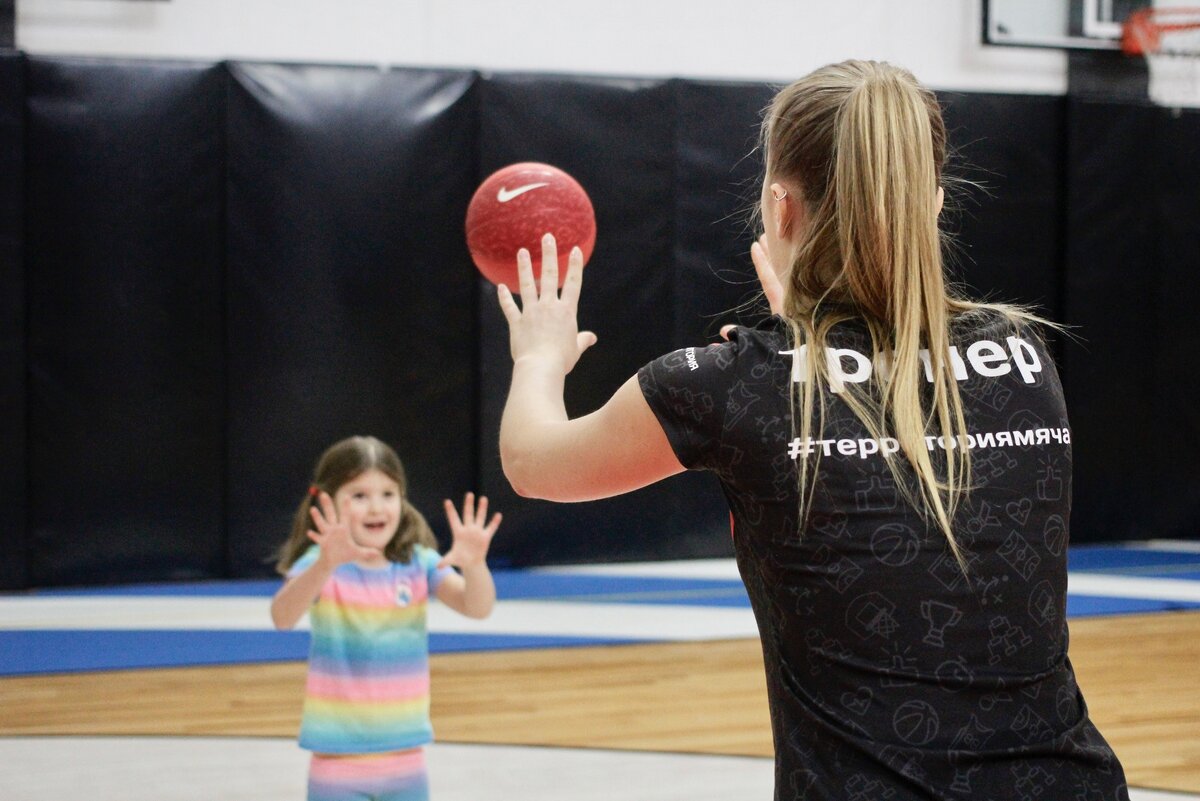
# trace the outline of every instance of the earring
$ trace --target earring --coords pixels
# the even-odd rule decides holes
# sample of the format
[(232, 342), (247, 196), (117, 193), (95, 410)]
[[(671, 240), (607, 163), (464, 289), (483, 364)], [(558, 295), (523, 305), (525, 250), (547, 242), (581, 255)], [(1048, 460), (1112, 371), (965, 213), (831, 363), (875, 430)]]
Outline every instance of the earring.
[(777, 202), (785, 198), (788, 194), (786, 189), (781, 189), (777, 194), (773, 189), (772, 195)]

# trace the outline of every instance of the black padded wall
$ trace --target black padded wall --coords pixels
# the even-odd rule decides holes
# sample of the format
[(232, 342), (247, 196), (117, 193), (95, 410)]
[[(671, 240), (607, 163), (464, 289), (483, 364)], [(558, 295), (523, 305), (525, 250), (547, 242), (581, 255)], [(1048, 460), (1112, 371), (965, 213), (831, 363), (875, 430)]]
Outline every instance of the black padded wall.
[(24, 121), (24, 58), (14, 54), (0, 54), (0, 444), (0, 548), (6, 556), (0, 562), (0, 590), (24, 586), (28, 580), (29, 540), (26, 526), (27, 480), (25, 313), (25, 283), (23, 253)]
[(1052, 319), (1063, 320), (1062, 265), (1066, 244), (1064, 201), (1066, 178), (1065, 150), (1066, 104), (1062, 97), (973, 93), (939, 93), (952, 152), (947, 172), (962, 183), (949, 182), (944, 222), (957, 245), (951, 250), (954, 277), (968, 288), (972, 296), (1033, 305)]
[(211, 66), (149, 62), (131, 63), (33, 58), (29, 59), (26, 215), (29, 348), (30, 525), (35, 539), (30, 578), (36, 584), (220, 575), (223, 571), (221, 510), (223, 409), (222, 399), (220, 186), (223, 72)]
[(774, 94), (773, 87), (757, 84), (678, 81), (673, 84), (677, 99), (674, 208), (674, 251), (675, 273), (673, 293), (676, 341), (671, 347), (702, 344), (716, 339), (723, 323), (752, 324), (768, 313), (748, 251), (760, 227), (754, 212), (760, 195), (763, 164), (758, 142), (762, 113)]
[[(552, 163), (575, 176), (590, 194), (597, 217), (597, 246), (585, 272), (579, 325), (596, 332), (600, 342), (586, 353), (567, 380), (566, 403), (572, 417), (596, 409), (644, 363), (675, 346), (673, 241), (675, 114), (674, 88), (667, 82), (503, 75), (490, 78), (483, 86), (481, 114), (481, 177), (508, 163), (530, 160)], [(499, 561), (523, 564), (619, 559), (686, 557), (711, 553), (712, 488), (703, 475), (685, 475), (626, 496), (589, 503), (565, 505), (520, 498), (511, 491), (500, 469), (496, 440), (510, 372), (506, 326), (490, 286), (481, 284), (483, 299), (480, 310), (482, 487), (507, 520), (492, 549)]]
[[(321, 449), (342, 436), (371, 432), (396, 445), (410, 470), (410, 495), (444, 538), (439, 499), (476, 488), (508, 517), (492, 551), (496, 565), (728, 555), (728, 517), (715, 480), (693, 473), (621, 498), (570, 506), (517, 498), (500, 473), (496, 438), (509, 378), (507, 331), (491, 288), (470, 265), (461, 230), (467, 202), (483, 176), (514, 160), (544, 160), (579, 177), (596, 206), (600, 237), (586, 276), (581, 321), (601, 338), (568, 379), (567, 406), (573, 415), (596, 408), (645, 362), (671, 349), (713, 341), (722, 322), (753, 323), (764, 313), (748, 254), (755, 228), (749, 217), (759, 191), (758, 124), (773, 89), (762, 84), (646, 80), (253, 64), (210, 65), (0, 56), (0, 179), (0, 540), (7, 548), (0, 587), (265, 574)], [(1076, 437), (1075, 540), (1192, 535), (1200, 510), (1189, 489), (1197, 481), (1194, 352), (1200, 343), (1189, 304), (1190, 271), (1200, 257), (1196, 201), (1198, 114), (1077, 98), (943, 93), (957, 173), (985, 185), (947, 218), (964, 252), (957, 274), (976, 291), (1038, 305), (1083, 338), (1068, 349), (1064, 372)]]
[(1200, 111), (1173, 112), (1153, 106), (1074, 99), (1070, 101), (1069, 245), (1067, 263), (1067, 318), (1080, 340), (1067, 346), (1067, 390), (1072, 417), (1075, 464), (1074, 536), (1080, 539), (1195, 537), (1200, 513), (1200, 459), (1200, 415), (1195, 402), (1200, 393), (1196, 354), (1200, 349), (1200, 335), (1195, 308), (1195, 272), (1200, 260), (1200, 167), (1195, 144), (1200, 141)]
[(396, 447), (408, 471), (411, 499), (444, 534), (440, 500), (473, 488), (475, 472), (475, 275), (465, 248), (461, 222), (475, 182), (476, 74), (465, 72), (232, 64), (228, 119), (229, 155), (228, 192), (229, 550), (233, 574), (250, 575), (269, 569), (266, 559), (283, 540), (321, 450), (344, 436), (373, 433)]

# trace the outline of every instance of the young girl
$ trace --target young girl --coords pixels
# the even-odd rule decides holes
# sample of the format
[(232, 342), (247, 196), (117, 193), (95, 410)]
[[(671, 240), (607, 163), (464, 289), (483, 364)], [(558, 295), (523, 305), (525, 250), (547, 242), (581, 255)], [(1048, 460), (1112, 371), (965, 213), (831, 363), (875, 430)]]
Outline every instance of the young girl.
[(750, 252), (775, 316), (753, 329), (735, 329), (724, 343), (678, 350), (644, 365), (596, 412), (569, 420), (563, 401), (564, 378), (597, 337), (576, 327), (583, 255), (573, 250), (560, 297), (553, 237), (543, 241), (541, 292), (534, 282), (529, 252), (518, 255), (521, 304), (501, 285), (498, 299), (511, 329), (512, 383), (501, 425), (500, 448), (505, 473), (520, 495), (573, 502), (624, 493), (691, 468), (716, 473), (734, 516), (736, 557), (759, 624), (774, 735), (777, 799), (928, 801), (975, 799), (1128, 801), (1122, 766), (1090, 719), (1067, 655), (1066, 548), (1070, 512), (1071, 440), (1062, 388), (1034, 317), (1018, 308), (970, 301), (953, 293), (944, 279), (939, 228), (947, 136), (937, 99), (906, 70), (878, 62), (851, 61), (823, 67), (779, 92), (768, 112), (763, 129), (762, 238)]
[(422, 746), (431, 741), (426, 606), (431, 595), (467, 617), (485, 618), (495, 605), (495, 587), (486, 562), (488, 547), (502, 517), (497, 513), (487, 520), (487, 498), (466, 494), (461, 516), (449, 499), (443, 503), (453, 536), (452, 549), (439, 558), (434, 537), (424, 517), (407, 502), (405, 472), (395, 451), (375, 437), (352, 437), (332, 445), (317, 462), (313, 483), (297, 511), (290, 536), (282, 548), (277, 568), (288, 578), (271, 603), (271, 616), (278, 630), (290, 629), (310, 611), (312, 635), (306, 693), (299, 744), (312, 752), (308, 788), (308, 801), (425, 801), (428, 789)]

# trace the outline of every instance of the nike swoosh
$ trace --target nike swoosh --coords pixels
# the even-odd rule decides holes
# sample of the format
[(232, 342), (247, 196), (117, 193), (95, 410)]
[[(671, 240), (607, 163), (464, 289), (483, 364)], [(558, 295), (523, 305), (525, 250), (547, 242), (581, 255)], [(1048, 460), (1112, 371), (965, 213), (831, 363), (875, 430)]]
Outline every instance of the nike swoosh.
[(549, 185), (547, 182), (528, 184), (508, 191), (504, 186), (500, 188), (497, 194), (497, 198), (498, 202), (503, 203), (507, 202), (520, 195), (537, 188)]

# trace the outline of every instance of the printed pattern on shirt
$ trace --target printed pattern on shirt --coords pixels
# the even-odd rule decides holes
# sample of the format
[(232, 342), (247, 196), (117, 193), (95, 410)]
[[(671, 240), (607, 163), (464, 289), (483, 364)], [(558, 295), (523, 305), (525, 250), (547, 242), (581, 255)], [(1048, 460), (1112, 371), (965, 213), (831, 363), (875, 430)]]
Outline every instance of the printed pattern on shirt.
[[(950, 359), (970, 435), (960, 442), (931, 437), (924, 443), (936, 465), (954, 448), (971, 452), (973, 486), (952, 523), (967, 569), (954, 558), (942, 533), (912, 507), (903, 490), (916, 486), (911, 472), (888, 467), (900, 448), (893, 439), (872, 436), (843, 400), (846, 390), (866, 388), (891, 365), (873, 354), (865, 329), (849, 323), (835, 327), (824, 355), (835, 379), (824, 391), (824, 412), (811, 438), (801, 441), (791, 419), (790, 396), (798, 379), (797, 360), (811, 355), (792, 343), (789, 327), (777, 317), (754, 329), (736, 328), (728, 342), (676, 351), (642, 367), (638, 383), (682, 465), (714, 472), (721, 481), (734, 518), (736, 556), (762, 635), (777, 762), (776, 796), (781, 799), (1035, 799), (1049, 797), (1111, 801), (1127, 798), (1121, 766), (1089, 719), (1066, 654), (1066, 548), (1070, 523), (1071, 431), (1054, 363), (1036, 334), (996, 316), (954, 329)], [(817, 470), (806, 525), (799, 526), (799, 466), (803, 459)]]

